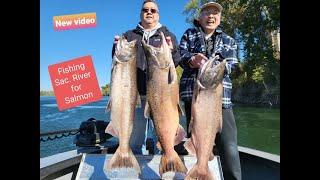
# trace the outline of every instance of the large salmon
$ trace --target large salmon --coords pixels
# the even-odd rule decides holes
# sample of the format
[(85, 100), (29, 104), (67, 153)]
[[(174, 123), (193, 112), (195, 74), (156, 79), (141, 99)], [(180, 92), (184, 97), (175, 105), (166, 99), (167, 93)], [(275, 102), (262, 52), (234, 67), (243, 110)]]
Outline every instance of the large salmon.
[(225, 60), (217, 65), (216, 65), (215, 61), (211, 59), (206, 62), (199, 70), (196, 83), (195, 83), (193, 95), (192, 104), (191, 121), (189, 127), (191, 131), (191, 138), (185, 142), (185, 147), (190, 154), (196, 155), (197, 161), (193, 168), (187, 173), (186, 179), (199, 179), (204, 180), (213, 179), (213, 177), (209, 170), (208, 161), (214, 158), (212, 151), (216, 135), (217, 132), (221, 131), (222, 127), (222, 99), (223, 87), (222, 83), (226, 62)]
[(110, 134), (114, 136), (119, 138), (119, 146), (115, 153), (112, 157), (108, 162), (106, 166), (106, 170), (110, 170), (114, 168), (120, 168), (125, 167), (134, 168), (140, 175), (141, 171), (139, 165), (130, 147), (129, 143), (134, 121), (135, 114), (135, 110), (138, 100), (137, 84), (136, 75), (137, 70), (136, 69), (136, 40), (129, 42), (123, 37), (121, 37), (118, 42), (115, 48), (115, 52), (112, 65), (111, 90), (110, 99), (107, 106), (107, 109), (112, 111), (110, 117), (111, 121), (105, 131)]
[(186, 173), (187, 169), (174, 149), (174, 145), (179, 143), (184, 137), (185, 133), (183, 129), (179, 124), (179, 111), (182, 115), (182, 110), (179, 104), (179, 92), (178, 81), (175, 66), (172, 57), (170, 49), (166, 41), (163, 33), (161, 33), (162, 39), (162, 44), (160, 48), (151, 46), (142, 41), (143, 46), (145, 50), (148, 68), (147, 73), (147, 100), (145, 108), (145, 116), (153, 119), (160, 144), (163, 154), (160, 161), (159, 172), (161, 176), (164, 172), (172, 171)]

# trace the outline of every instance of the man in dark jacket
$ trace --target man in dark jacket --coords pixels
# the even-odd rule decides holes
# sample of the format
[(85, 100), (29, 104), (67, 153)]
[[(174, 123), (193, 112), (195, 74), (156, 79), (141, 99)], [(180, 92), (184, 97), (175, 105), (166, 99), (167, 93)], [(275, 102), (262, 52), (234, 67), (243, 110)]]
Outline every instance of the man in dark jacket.
[[(142, 39), (149, 44), (155, 47), (160, 47), (162, 43), (160, 32), (163, 32), (166, 38), (166, 40), (171, 50), (173, 60), (176, 67), (180, 60), (180, 56), (178, 48), (178, 43), (174, 34), (169, 31), (166, 27), (159, 23), (159, 9), (157, 3), (153, 0), (145, 0), (142, 5), (140, 16), (141, 22), (139, 22), (136, 28), (128, 31), (123, 34), (128, 41), (137, 40), (137, 85), (139, 94), (141, 98), (142, 108), (136, 110), (135, 121), (134, 120), (133, 130), (131, 135), (130, 144), (134, 153), (139, 154), (144, 154), (148, 128), (149, 127), (153, 133), (152, 134), (155, 144), (157, 141), (152, 121), (148, 120), (144, 118), (144, 109), (146, 94), (146, 69), (147, 67), (146, 56), (141, 43)], [(118, 37), (117, 35), (115, 38), (115, 43), (117, 43)], [(112, 57), (114, 53), (115, 46), (113, 46)]]
[[(201, 7), (199, 18), (194, 21), (195, 28), (188, 29), (182, 36), (180, 44), (180, 52), (181, 58), (180, 65), (184, 70), (180, 82), (180, 95), (181, 99), (185, 104), (185, 108), (187, 119), (187, 127), (189, 126), (191, 115), (191, 106), (194, 83), (199, 69), (206, 61), (216, 56), (219, 56), (217, 64), (218, 63), (225, 59), (227, 60), (226, 68), (223, 80), (223, 89), (222, 106), (223, 120), (222, 131), (216, 136), (216, 144), (219, 151), (224, 177), (225, 180), (241, 179), (241, 171), (239, 155), (237, 147), (237, 129), (232, 109), (231, 94), (232, 83), (229, 75), (234, 67), (238, 64), (237, 55), (237, 46), (234, 39), (223, 32), (220, 26), (221, 14), (222, 8), (220, 4), (214, 2), (210, 2)], [(188, 135), (190, 138), (190, 133)]]

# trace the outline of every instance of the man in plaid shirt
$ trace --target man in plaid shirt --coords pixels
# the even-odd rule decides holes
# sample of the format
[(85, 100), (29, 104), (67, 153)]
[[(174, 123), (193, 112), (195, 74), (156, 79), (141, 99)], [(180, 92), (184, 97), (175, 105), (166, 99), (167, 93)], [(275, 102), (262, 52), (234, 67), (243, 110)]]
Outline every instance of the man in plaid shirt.
[[(189, 125), (191, 117), (191, 106), (194, 83), (199, 69), (204, 62), (218, 55), (219, 57), (216, 63), (220, 63), (223, 59), (227, 60), (226, 68), (223, 81), (223, 97), (222, 101), (223, 123), (221, 133), (217, 134), (216, 143), (221, 159), (224, 177), (226, 180), (237, 179), (241, 179), (241, 171), (239, 155), (237, 147), (237, 130), (232, 108), (231, 95), (232, 83), (229, 75), (234, 68), (238, 64), (237, 55), (237, 46), (235, 40), (231, 37), (224, 33), (219, 25), (220, 24), (222, 8), (220, 4), (213, 2), (209, 2), (201, 7), (199, 18), (194, 21), (195, 28), (191, 28), (186, 30), (181, 39), (180, 48), (181, 61), (179, 63), (184, 70), (180, 82), (180, 95), (181, 99), (185, 104), (185, 108), (187, 119), (187, 129)], [(191, 133), (188, 133), (188, 137), (190, 137)]]

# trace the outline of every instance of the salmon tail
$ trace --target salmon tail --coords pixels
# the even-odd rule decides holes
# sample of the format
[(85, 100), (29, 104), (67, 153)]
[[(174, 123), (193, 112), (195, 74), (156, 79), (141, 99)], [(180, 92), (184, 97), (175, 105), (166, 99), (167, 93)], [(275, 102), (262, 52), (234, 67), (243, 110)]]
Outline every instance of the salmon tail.
[(206, 168), (201, 168), (197, 165), (195, 165), (187, 174), (185, 178), (185, 180), (193, 180), (197, 179), (202, 180), (214, 180), (214, 179), (208, 167)]
[(120, 152), (119, 148), (118, 148), (114, 155), (111, 158), (108, 162), (106, 168), (106, 170), (110, 171), (111, 169), (118, 168), (133, 168), (139, 175), (141, 174), (141, 170), (137, 160), (131, 150), (130, 148), (129, 152), (124, 153)]
[(169, 156), (165, 154), (161, 157), (159, 169), (160, 176), (162, 176), (162, 174), (167, 172), (172, 171), (176, 172), (185, 173), (187, 172), (187, 168), (186, 167), (180, 158), (177, 153), (173, 153), (175, 154), (173, 156)]

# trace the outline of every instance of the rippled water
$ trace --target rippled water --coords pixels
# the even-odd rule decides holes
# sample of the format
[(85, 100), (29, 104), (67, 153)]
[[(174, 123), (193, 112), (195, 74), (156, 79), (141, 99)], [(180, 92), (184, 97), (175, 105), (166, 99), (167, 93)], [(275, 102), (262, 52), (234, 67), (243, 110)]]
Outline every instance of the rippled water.
[[(238, 129), (238, 144), (244, 146), (272, 153), (279, 154), (280, 150), (280, 109), (272, 109), (260, 107), (248, 107), (237, 105), (234, 106), (234, 111), (236, 122)], [(109, 97), (103, 97), (103, 99), (99, 101), (63, 111), (58, 110), (55, 97), (48, 97), (42, 96), (40, 99), (40, 128), (41, 132), (45, 132), (58, 130), (79, 128), (80, 124), (90, 118), (93, 117), (99, 120), (109, 121), (110, 114), (105, 112), (105, 108)], [(74, 136), (70, 136), (50, 141), (40, 143), (40, 157), (44, 157), (71, 150), (76, 149), (76, 147), (73, 143)], [(185, 116), (179, 121), (185, 128)]]

